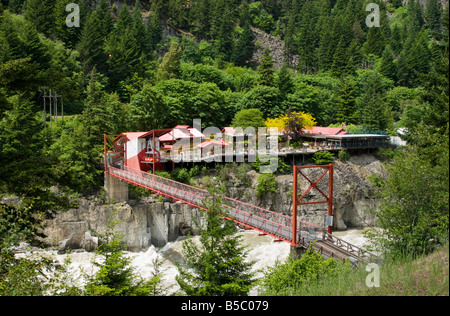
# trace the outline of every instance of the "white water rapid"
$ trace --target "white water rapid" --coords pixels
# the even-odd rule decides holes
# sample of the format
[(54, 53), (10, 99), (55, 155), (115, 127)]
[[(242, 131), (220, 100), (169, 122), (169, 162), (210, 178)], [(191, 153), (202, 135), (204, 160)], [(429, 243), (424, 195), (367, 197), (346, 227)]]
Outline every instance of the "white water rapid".
[[(141, 276), (145, 279), (151, 278), (154, 271), (155, 258), (159, 260), (161, 265), (160, 270), (163, 276), (163, 287), (167, 289), (165, 294), (169, 295), (175, 293), (179, 288), (175, 278), (178, 272), (175, 261), (181, 259), (182, 245), (184, 239), (180, 237), (177, 241), (169, 243), (162, 248), (158, 249), (152, 246), (146, 251), (137, 253), (125, 252), (132, 260), (132, 265)], [(253, 270), (258, 272), (257, 277), (264, 275), (259, 271), (274, 265), (277, 260), (283, 261), (289, 256), (290, 250), (290, 245), (286, 242), (274, 242), (274, 238), (267, 236), (259, 236), (258, 232), (254, 231), (242, 231), (238, 233), (243, 235), (244, 244), (248, 246), (249, 254), (247, 260), (256, 262), (253, 267)], [(96, 271), (96, 267), (91, 263), (95, 259), (99, 259), (94, 253), (84, 252), (75, 252), (68, 254), (59, 255), (56, 251), (39, 251), (38, 254), (52, 257), (62, 263), (69, 258), (71, 262), (69, 266), (71, 274), (79, 287), (83, 284), (83, 278), (81, 277), (83, 273), (92, 274)], [(368, 242), (363, 235), (363, 230), (346, 230), (348, 231), (334, 232), (335, 235), (349, 242), (361, 247)], [(258, 295), (256, 288), (249, 294), (253, 296)], [(194, 239), (199, 240), (197, 235)], [(30, 255), (29, 254), (19, 254), (21, 255)]]

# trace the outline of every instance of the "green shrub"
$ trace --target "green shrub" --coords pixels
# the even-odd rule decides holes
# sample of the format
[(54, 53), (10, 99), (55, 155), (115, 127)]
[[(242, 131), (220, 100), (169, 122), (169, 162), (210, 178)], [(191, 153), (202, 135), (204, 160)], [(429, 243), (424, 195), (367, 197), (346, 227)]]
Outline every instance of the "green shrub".
[(325, 151), (318, 151), (320, 152), (316, 152), (313, 156), (312, 159), (316, 165), (327, 165), (333, 162), (334, 158), (334, 156), (331, 152)]
[(299, 292), (307, 292), (310, 286), (324, 279), (331, 278), (351, 272), (351, 263), (343, 263), (332, 258), (326, 259), (319, 253), (310, 249), (298, 259), (294, 260), (290, 257), (283, 263), (278, 261), (274, 266), (264, 271), (264, 276), (262, 280), (262, 286), (259, 295), (295, 295)]
[(165, 171), (157, 171), (159, 170), (155, 171), (155, 175), (161, 177), (173, 180), (173, 179), (169, 172)]
[(271, 173), (264, 173), (259, 176), (257, 180), (257, 185), (256, 192), (257, 196), (261, 197), (267, 195), (268, 192), (278, 193), (279, 191), (278, 185), (276, 181), (275, 176)]
[(249, 164), (243, 163), (239, 165), (237, 169), (236, 178), (240, 183), (242, 185), (245, 187), (250, 187), (251, 185), (251, 180), (247, 174), (252, 168)]
[[(281, 174), (287, 174), (291, 172), (292, 170), (292, 166), (289, 166), (291, 165), (285, 163), (281, 158), (278, 158), (278, 163), (276, 172), (280, 173)], [(254, 169), (258, 172), (260, 172), (260, 169), (261, 165), (265, 166), (269, 166), (270, 164), (270, 160), (267, 160), (267, 161), (263, 163), (259, 158), (259, 155), (256, 156), (256, 161), (252, 163), (251, 164)], [(267, 158), (269, 157), (264, 157)]]
[(393, 161), (394, 157), (395, 159), (396, 151), (390, 148), (378, 148), (375, 154), (378, 159), (382, 161)]
[(348, 161), (350, 157), (350, 153), (349, 155), (348, 151), (344, 150), (340, 150), (338, 153), (338, 159), (343, 162), (346, 161)]
[(188, 184), (191, 177), (189, 171), (185, 168), (181, 168), (183, 169), (176, 169), (172, 172), (172, 176), (175, 181), (183, 183)]

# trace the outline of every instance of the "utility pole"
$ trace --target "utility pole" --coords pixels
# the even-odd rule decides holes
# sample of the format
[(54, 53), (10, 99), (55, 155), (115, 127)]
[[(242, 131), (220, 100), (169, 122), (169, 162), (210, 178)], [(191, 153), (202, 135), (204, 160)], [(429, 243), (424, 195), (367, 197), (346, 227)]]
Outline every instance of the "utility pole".
[(47, 97), (49, 102), (49, 106), (48, 110), (50, 115), (50, 127), (52, 127), (52, 122), (53, 118), (55, 120), (55, 124), (57, 125), (58, 105), (58, 98), (62, 99), (61, 100), (61, 110), (62, 120), (64, 120), (64, 112), (62, 96), (57, 94), (57, 92), (53, 90), (49, 89), (47, 94), (47, 87), (43, 87), (43, 95), (44, 125), (44, 129), (46, 126), (47, 104)]

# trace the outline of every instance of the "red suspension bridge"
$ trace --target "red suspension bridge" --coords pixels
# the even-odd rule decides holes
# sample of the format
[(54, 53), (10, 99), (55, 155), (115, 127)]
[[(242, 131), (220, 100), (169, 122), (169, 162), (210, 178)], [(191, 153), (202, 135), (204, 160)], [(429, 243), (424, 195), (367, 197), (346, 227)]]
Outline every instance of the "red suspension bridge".
[[(294, 166), (293, 215), (289, 216), (223, 196), (220, 198), (221, 206), (226, 217), (248, 229), (256, 230), (262, 234), (274, 237), (276, 241), (289, 242), (294, 249), (299, 253), (311, 246), (326, 257), (331, 257), (342, 260), (349, 260), (355, 263), (360, 262), (368, 262), (378, 259), (373, 254), (332, 235), (331, 231), (332, 207), (333, 164), (325, 166), (311, 166), (315, 168), (319, 168), (324, 170), (320, 176), (313, 181), (306, 176), (303, 169), (311, 167), (302, 167)], [(214, 198), (208, 191), (181, 183), (127, 166), (123, 166), (119, 168), (108, 165), (105, 159), (105, 172), (109, 175), (133, 185), (138, 186), (156, 193), (199, 209), (207, 211), (203, 205), (203, 201)], [(308, 204), (318, 204), (327, 202), (328, 206), (327, 227), (323, 227), (298, 220), (297, 211), (298, 206)], [(310, 184), (309, 188), (297, 198), (297, 185), (298, 175), (305, 177)], [(322, 201), (302, 202), (307, 193), (313, 189), (318, 191), (326, 199)], [(329, 189), (327, 193), (318, 186), (318, 182), (328, 173)]]

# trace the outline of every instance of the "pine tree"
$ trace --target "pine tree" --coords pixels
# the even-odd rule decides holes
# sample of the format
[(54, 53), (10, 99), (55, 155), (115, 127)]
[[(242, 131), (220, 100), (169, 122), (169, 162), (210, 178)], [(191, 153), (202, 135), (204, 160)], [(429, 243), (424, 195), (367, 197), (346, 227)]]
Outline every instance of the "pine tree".
[(356, 123), (356, 91), (354, 86), (352, 82), (348, 79), (344, 79), (338, 91), (338, 94), (336, 98), (336, 105), (337, 109), (336, 118), (336, 123), (341, 123), (352, 124)]
[(132, 29), (132, 33), (136, 40), (138, 44), (139, 48), (139, 55), (146, 57), (149, 55), (150, 48), (150, 44), (147, 38), (148, 34), (142, 18), (140, 2), (141, 1), (137, 0), (133, 9), (132, 16), (132, 23), (131, 27)]
[(320, 33), (321, 37), (319, 45), (319, 66), (320, 70), (326, 71), (330, 69), (333, 63), (334, 49), (330, 40), (332, 35), (332, 31), (331, 18), (327, 17), (328, 18), (324, 18), (322, 26)]
[(423, 14), (423, 8), (421, 2), (418, 0), (410, 0), (407, 5), (409, 21), (409, 25), (410, 33), (414, 34), (418, 33), (424, 24)]
[(276, 85), (279, 89), (281, 98), (285, 99), (287, 95), (293, 92), (293, 90), (294, 86), (292, 81), (292, 77), (287, 67), (286, 63), (283, 63), (283, 65), (279, 71), (277, 76), (276, 77)]
[(133, 23), (133, 19), (127, 7), (128, 6), (122, 6), (115, 27), (107, 39), (105, 49), (109, 58), (107, 62), (108, 66), (108, 72), (112, 89), (118, 89), (121, 83), (131, 78), (136, 72), (143, 71), (143, 63), (142, 52), (137, 33)]
[(254, 275), (251, 271), (254, 262), (244, 262), (248, 252), (242, 244), (242, 236), (235, 234), (232, 221), (221, 219), (226, 215), (220, 207), (220, 197), (214, 197), (213, 200), (204, 202), (204, 207), (208, 210), (206, 213), (206, 219), (204, 227), (199, 227), (200, 233), (200, 247), (190, 239), (184, 242), (182, 252), (189, 270), (177, 265), (179, 273), (176, 279), (182, 290), (187, 296), (240, 296), (247, 295), (255, 282)]
[(88, 276), (86, 284), (82, 290), (78, 289), (74, 291), (79, 291), (78, 295), (89, 296), (145, 296), (164, 295), (164, 289), (160, 287), (161, 277), (158, 273), (148, 280), (143, 279), (135, 268), (131, 263), (132, 259), (125, 254), (126, 245), (123, 241), (123, 236), (118, 234), (115, 230), (120, 221), (113, 217), (118, 217), (118, 212), (113, 212), (110, 216), (106, 233), (100, 235), (101, 239), (105, 241), (96, 249), (96, 253), (105, 259), (100, 262), (94, 261), (93, 265), (97, 267), (98, 271), (92, 276)]
[(68, 48), (73, 48), (77, 41), (80, 34), (81, 27), (75, 27), (69, 28), (66, 24), (66, 18), (68, 14), (65, 10), (67, 5), (74, 2), (71, 0), (57, 0), (55, 6), (54, 4), (54, 9), (53, 13), (54, 17), (54, 32), (53, 30), (54, 35), (65, 43)]
[(274, 69), (273, 67), (274, 63), (272, 58), (270, 49), (266, 48), (262, 56), (261, 63), (257, 70), (258, 75), (259, 75), (257, 83), (261, 85), (272, 86), (274, 86)]
[(213, 6), (216, 2), (213, 0), (191, 0), (191, 5), (190, 16), (192, 20), (191, 24), (193, 25), (193, 33), (201, 39), (205, 39), (209, 38), (211, 29), (211, 23), (214, 21), (211, 18), (211, 11), (213, 11)]
[(379, 72), (382, 74), (386, 77), (394, 81), (396, 81), (397, 77), (397, 69), (393, 59), (393, 52), (390, 46), (391, 45), (387, 45), (382, 55)]
[(238, 37), (231, 57), (231, 61), (235, 63), (238, 66), (246, 66), (252, 57), (255, 48), (254, 41), (254, 35), (247, 22), (243, 27), (243, 31)]
[(106, 63), (107, 59), (104, 50), (105, 39), (102, 37), (101, 20), (99, 16), (100, 12), (96, 10), (89, 16), (82, 30), (80, 39), (77, 48), (80, 53), (80, 59), (84, 73), (90, 73), (94, 67), (100, 72), (105, 73), (106, 71)]
[(1, 140), (0, 145), (0, 186), (8, 192), (20, 195), (25, 194), (32, 188), (45, 188), (45, 185), (49, 183), (50, 169), (50, 162), (47, 158), (44, 151), (45, 143), (42, 132), (42, 122), (36, 114), (33, 108), (34, 104), (28, 100), (16, 94), (8, 100), (12, 108), (5, 112), (0, 122), (0, 136)]
[(397, 62), (397, 78), (398, 82), (397, 83), (402, 86), (412, 87), (412, 83), (411, 81), (413, 77), (412, 71), (413, 73), (413, 71), (408, 62), (408, 59), (407, 52), (403, 49), (399, 56)]
[(19, 36), (18, 30), (13, 26), (12, 17), (10, 13), (5, 12), (2, 17), (0, 21), (0, 62), (5, 62), (13, 59), (24, 58), (26, 57), (23, 52), (23, 43)]
[(385, 90), (382, 84), (381, 77), (374, 71), (367, 79), (363, 86), (363, 93), (358, 103), (359, 123), (360, 124), (367, 128), (378, 131), (385, 131), (388, 127), (390, 121), (389, 112), (387, 109), (387, 104), (385, 100)]
[(400, 53), (402, 49), (403, 45), (402, 40), (402, 36), (400, 27), (398, 24), (394, 24), (393, 28), (392, 29), (391, 41), (390, 44), (395, 55), (398, 56)]
[(284, 37), (285, 49), (285, 53), (287, 56), (291, 56), (297, 54), (298, 52), (298, 45), (296, 42), (296, 21), (295, 17), (293, 13), (288, 14), (288, 19), (285, 33)]
[(350, 75), (354, 75), (355, 71), (355, 68), (351, 59), (349, 55), (348, 50), (345, 44), (344, 36), (342, 36), (337, 47), (333, 60), (332, 68), (331, 68), (333, 76), (338, 77), (344, 77)]
[(53, 33), (53, 29), (54, 23), (53, 18), (54, 4), (54, 0), (28, 0), (24, 14), (26, 19), (32, 23), (36, 27), (37, 31), (46, 35), (49, 36)]
[[(8, 5), (9, 10), (11, 13), (20, 14), (22, 11), (23, 10), (24, 2), (23, 0), (10, 0), (9, 3), (9, 7)], [(1, 15), (1, 11), (0, 13)]]
[(441, 28), (440, 23), (441, 25), (441, 6), (440, 1), (436, 0), (428, 0), (426, 3), (425, 17), (427, 28), (429, 28), (432, 32), (437, 33), (439, 33)]
[(114, 24), (113, 21), (113, 17), (111, 13), (111, 8), (108, 0), (100, 0), (100, 2), (98, 6), (95, 11), (97, 12), (97, 15), (99, 19), (99, 24), (98, 29), (99, 29), (101, 33), (101, 37), (104, 39), (108, 36), (113, 29)]
[(161, 18), (158, 11), (158, 6), (154, 5), (149, 15), (146, 25), (149, 43), (149, 47), (150, 51), (154, 51), (155, 50), (162, 39), (162, 31), (163, 31), (161, 22)]
[(349, 63), (353, 66), (353, 71), (361, 67), (364, 57), (362, 52), (361, 45), (356, 39), (354, 39), (348, 48)]
[(215, 57), (221, 61), (230, 61), (231, 55), (233, 51), (234, 42), (233, 35), (233, 19), (229, 3), (223, 6), (217, 5), (216, 10), (222, 9), (223, 10), (220, 14), (220, 18), (216, 23), (214, 30), (215, 35), (212, 39), (213, 46), (213, 50)]
[(381, 29), (382, 28), (375, 27), (371, 27), (368, 32), (367, 37), (367, 39), (363, 46), (363, 50), (366, 55), (373, 54), (379, 57), (381, 57), (382, 54), (385, 46), (385, 40), (384, 35)]
[(318, 61), (316, 49), (318, 48), (319, 43), (319, 39), (317, 17), (318, 13), (314, 1), (308, 1), (304, 3), (301, 12), (301, 20), (299, 24), (298, 37), (299, 63), (298, 69), (303, 73), (311, 74), (317, 72), (318, 68)]
[(428, 74), (431, 68), (431, 52), (428, 46), (428, 40), (426, 31), (423, 27), (422, 29), (416, 37), (407, 57), (407, 61), (409, 66), (412, 70), (410, 81), (413, 85), (419, 85), (423, 74)]

